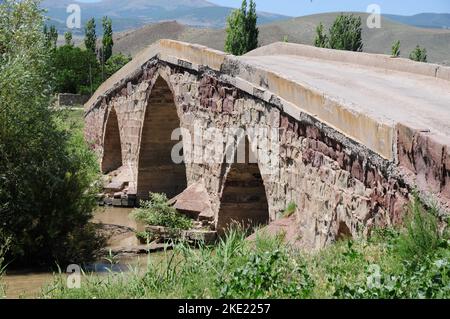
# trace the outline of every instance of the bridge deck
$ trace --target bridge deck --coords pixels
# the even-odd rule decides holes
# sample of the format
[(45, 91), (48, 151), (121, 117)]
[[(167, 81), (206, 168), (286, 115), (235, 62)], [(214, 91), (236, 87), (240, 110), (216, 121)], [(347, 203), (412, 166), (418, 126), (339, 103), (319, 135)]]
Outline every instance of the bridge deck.
[(444, 80), (422, 75), (340, 62), (293, 55), (262, 55), (260, 56), (245, 56), (238, 58), (246, 63), (262, 69), (268, 70), (308, 88), (316, 90), (346, 106), (348, 109), (363, 113), (384, 124), (391, 125), (402, 123), (419, 130), (429, 130), (434, 135), (450, 139), (450, 83)]

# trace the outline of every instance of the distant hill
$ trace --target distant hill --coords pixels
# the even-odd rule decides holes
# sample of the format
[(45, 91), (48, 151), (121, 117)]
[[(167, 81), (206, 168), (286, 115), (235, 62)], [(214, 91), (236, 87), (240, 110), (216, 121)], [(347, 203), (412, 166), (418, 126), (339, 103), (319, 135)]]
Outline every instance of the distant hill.
[[(397, 40), (401, 40), (401, 56), (407, 57), (417, 44), (427, 48), (429, 61), (442, 64), (450, 64), (450, 30), (426, 29), (409, 26), (383, 18), (381, 29), (369, 29), (364, 25), (363, 34), (364, 48), (365, 52), (390, 54), (392, 43)], [(117, 34), (114, 50), (133, 55), (153, 42), (162, 38), (166, 38), (201, 44), (220, 50), (224, 48), (225, 31), (221, 29), (201, 29), (182, 25), (176, 22), (165, 22), (167, 23), (149, 25), (135, 30)], [(260, 26), (260, 46), (283, 40), (286, 35), (289, 42), (313, 45), (316, 27), (321, 21), (328, 29), (334, 20), (338, 13), (329, 13), (308, 16), (280, 21)], [(366, 14), (357, 14), (365, 21), (369, 15)]]
[(383, 15), (387, 18), (397, 22), (418, 27), (427, 28), (446, 29), (450, 29), (450, 13), (439, 14), (433, 13), (422, 13), (415, 15), (411, 16), (389, 15)]
[[(106, 15), (112, 18), (114, 31), (123, 31), (138, 28), (150, 23), (154, 23), (175, 20), (182, 24), (199, 27), (218, 28), (223, 28), (226, 22), (226, 18), (233, 9), (231, 8), (219, 6), (204, 0), (102, 0), (101, 2), (89, 3), (84, 3), (71, 0), (43, 0), (42, 7), (47, 10), (47, 15), (50, 19), (49, 24), (55, 24), (61, 34), (67, 31), (65, 23), (69, 14), (65, 12), (69, 4), (76, 3), (80, 5), (82, 16), (82, 24), (84, 25), (88, 19), (94, 17), (97, 22), (98, 31), (101, 31), (101, 18)], [(259, 23), (262, 24), (284, 19), (289, 18), (282, 15), (259, 12)], [(75, 35), (79, 35), (84, 32), (83, 28), (78, 30), (72, 30)]]

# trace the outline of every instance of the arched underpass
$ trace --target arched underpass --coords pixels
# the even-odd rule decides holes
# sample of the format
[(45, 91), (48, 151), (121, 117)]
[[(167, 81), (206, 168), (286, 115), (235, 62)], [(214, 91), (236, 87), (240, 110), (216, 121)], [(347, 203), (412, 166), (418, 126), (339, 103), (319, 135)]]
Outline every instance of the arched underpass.
[(150, 95), (145, 113), (140, 147), (137, 186), (137, 195), (138, 199), (145, 199), (149, 197), (149, 192), (156, 193), (165, 193), (169, 199), (182, 192), (187, 187), (186, 170), (184, 163), (180, 164), (175, 164), (171, 157), (172, 148), (179, 141), (172, 141), (171, 136), (173, 131), (181, 126), (171, 90), (163, 78), (159, 77), (153, 87)]
[[(237, 160), (239, 155), (232, 164), (225, 181), (221, 199), (217, 222), (217, 230), (219, 234), (223, 234), (228, 228), (238, 225), (249, 229), (256, 226), (268, 224), (270, 219), (265, 187), (258, 164), (254, 162), (255, 157), (250, 148), (249, 141), (245, 137), (245, 160), (242, 164)], [(242, 150), (242, 144), (237, 148)]]
[(106, 174), (115, 170), (122, 166), (122, 152), (120, 134), (119, 125), (117, 116), (116, 112), (114, 108), (112, 108), (109, 114), (106, 125), (104, 136), (104, 148), (102, 164), (102, 172)]

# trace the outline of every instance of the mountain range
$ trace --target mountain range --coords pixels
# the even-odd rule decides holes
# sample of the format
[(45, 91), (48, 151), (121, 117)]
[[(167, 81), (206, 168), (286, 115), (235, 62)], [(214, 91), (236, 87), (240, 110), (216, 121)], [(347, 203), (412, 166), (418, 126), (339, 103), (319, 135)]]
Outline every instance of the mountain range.
[[(47, 15), (50, 19), (49, 24), (55, 24), (61, 33), (67, 31), (65, 22), (69, 14), (65, 11), (70, 4), (76, 3), (80, 5), (83, 26), (88, 19), (94, 17), (97, 21), (97, 26), (100, 32), (101, 19), (104, 15), (113, 18), (114, 31), (122, 31), (139, 28), (150, 23), (155, 23), (167, 21), (176, 21), (181, 24), (191, 26), (213, 28), (225, 28), (226, 18), (233, 9), (228, 7), (219, 6), (210, 2), (203, 0), (106, 0), (92, 3), (85, 3), (74, 0), (43, 0), (42, 7), (48, 11)], [(425, 28), (450, 29), (450, 14), (423, 13), (411, 16), (385, 14), (384, 17), (394, 21), (413, 26)], [(258, 11), (259, 23), (262, 24), (289, 19), (288, 16)], [(84, 29), (74, 30), (74, 34), (82, 34)]]
[[(219, 6), (204, 0), (103, 0), (101, 2), (87, 3), (78, 2), (73, 0), (43, 0), (42, 7), (47, 10), (46, 14), (50, 19), (49, 24), (55, 24), (61, 34), (67, 31), (66, 20), (69, 15), (66, 11), (69, 5), (75, 3), (79, 5), (81, 9), (81, 18), (83, 26), (90, 18), (96, 18), (98, 31), (100, 31), (101, 25), (101, 18), (104, 16), (112, 17), (113, 23), (114, 31), (122, 31), (141, 27), (150, 23), (175, 20), (181, 24), (198, 27), (221, 28), (225, 26), (226, 18), (233, 9), (227, 7)], [(261, 24), (267, 23), (288, 18), (287, 16), (262, 12), (258, 12), (259, 22)], [(82, 28), (77, 30), (72, 30), (74, 34), (81, 34), (85, 31)]]
[(423, 13), (415, 15), (407, 16), (395, 15), (385, 14), (384, 17), (388, 18), (394, 21), (413, 26), (424, 28), (449, 29), (450, 29), (450, 13)]
[[(386, 18), (382, 18), (381, 29), (370, 29), (363, 23), (362, 35), (364, 44), (363, 51), (374, 53), (391, 54), (391, 48), (394, 41), (401, 40), (401, 57), (409, 57), (410, 52), (418, 45), (426, 48), (428, 53), (428, 61), (437, 63), (450, 65), (450, 30), (419, 28), (399, 23)], [(219, 50), (224, 50), (225, 34), (225, 29), (192, 28), (173, 21), (148, 25), (138, 29), (115, 34), (115, 51), (133, 55), (152, 43), (160, 39), (165, 38), (201, 44)], [(327, 13), (283, 20), (270, 23), (259, 26), (260, 33), (259, 38), (259, 46), (266, 45), (274, 42), (286, 40), (293, 43), (299, 43), (313, 45), (317, 25), (322, 22), (327, 30), (331, 25), (339, 13)], [(361, 17), (364, 22), (369, 16), (363, 13), (353, 13)]]

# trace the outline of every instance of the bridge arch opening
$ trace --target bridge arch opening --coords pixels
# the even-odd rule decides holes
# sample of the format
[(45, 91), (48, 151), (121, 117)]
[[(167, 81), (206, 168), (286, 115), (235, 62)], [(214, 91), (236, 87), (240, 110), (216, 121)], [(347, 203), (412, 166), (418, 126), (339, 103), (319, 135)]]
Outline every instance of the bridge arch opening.
[[(216, 228), (219, 234), (223, 234), (231, 227), (238, 225), (250, 230), (255, 227), (268, 224), (270, 220), (269, 207), (265, 188), (262, 176), (255, 156), (251, 149), (248, 138), (247, 137), (239, 143), (245, 143), (245, 161), (239, 161), (239, 156), (234, 156), (236, 157), (231, 165), (229, 172), (224, 176), (225, 180), (222, 193)], [(242, 148), (243, 144), (240, 144), (238, 149)]]
[(147, 102), (147, 106), (145, 112), (141, 138), (138, 165), (137, 188), (137, 195), (138, 199), (147, 199), (150, 192), (155, 193), (165, 193), (169, 199), (183, 192), (187, 187), (186, 168), (184, 163), (178, 164), (173, 161), (171, 156), (173, 147), (180, 141), (172, 141), (171, 137), (174, 130), (180, 128), (180, 120), (177, 111), (172, 92), (164, 79), (160, 76), (156, 81)]
[(112, 108), (109, 113), (106, 124), (104, 136), (104, 147), (102, 163), (102, 172), (106, 174), (118, 169), (122, 166), (122, 149), (121, 145), (120, 132), (118, 120), (116, 112), (114, 108)]

